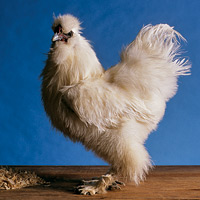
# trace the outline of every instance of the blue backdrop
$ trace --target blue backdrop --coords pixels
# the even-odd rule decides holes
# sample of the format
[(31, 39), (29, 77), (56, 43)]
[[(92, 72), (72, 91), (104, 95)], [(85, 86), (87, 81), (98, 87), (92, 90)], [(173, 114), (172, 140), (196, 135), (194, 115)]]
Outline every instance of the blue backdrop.
[(55, 1), (17, 0), (0, 0), (0, 23), (1, 27), (0, 36), (0, 146), (0, 165), (37, 165), (98, 165), (106, 163), (85, 150), (80, 144), (75, 144), (63, 137), (63, 135), (52, 129), (44, 111), (41, 101), (40, 92), (40, 83), (39, 76), (44, 66), (44, 62), (51, 43), (52, 32), (51, 27), (53, 19), (53, 11), (55, 15), (69, 13), (75, 15), (83, 22), (82, 25), (84, 27), (83, 34), (87, 39), (92, 41), (92, 44), (102, 65), (107, 68), (115, 64), (119, 61), (119, 54), (123, 46), (131, 42), (143, 25), (149, 24), (166, 23), (174, 27), (189, 41), (183, 45), (186, 54), (190, 59), (192, 63), (192, 76), (182, 77), (179, 80), (179, 90), (176, 96), (168, 103), (166, 113), (164, 118), (156, 131), (152, 133), (146, 143), (146, 147), (150, 153), (155, 164), (160, 165), (193, 165), (200, 164), (200, 88), (200, 0), (166, 0), (162, 1), (154, 0), (62, 0)]

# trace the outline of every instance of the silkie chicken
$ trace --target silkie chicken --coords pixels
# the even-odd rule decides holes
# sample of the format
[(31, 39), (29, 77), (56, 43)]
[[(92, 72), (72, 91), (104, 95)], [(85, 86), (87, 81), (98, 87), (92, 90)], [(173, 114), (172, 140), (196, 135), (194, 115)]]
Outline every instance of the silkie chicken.
[(174, 96), (177, 90), (177, 78), (181, 75), (188, 75), (191, 67), (188, 61), (184, 58), (179, 58), (180, 52), (180, 39), (186, 40), (180, 34), (167, 24), (151, 25), (144, 26), (137, 35), (136, 39), (132, 42), (122, 51), (119, 63), (105, 71), (90, 44), (81, 34), (81, 29), (79, 20), (71, 15), (67, 14), (62, 16), (54, 17), (54, 22), (52, 28), (54, 32), (52, 43), (45, 66), (41, 74), (42, 80), (41, 90), (44, 107), (46, 112), (50, 119), (53, 126), (74, 142), (81, 142), (88, 150), (92, 150), (95, 154), (110, 164), (110, 171), (103, 175), (98, 180), (86, 181), (77, 190), (82, 194), (89, 194), (104, 193), (110, 188), (120, 188), (118, 178), (123, 178), (122, 180), (135, 182), (137, 184), (144, 179), (152, 165), (150, 157), (144, 146), (144, 143), (150, 132), (156, 129), (159, 122), (163, 117), (165, 110), (167, 101)]

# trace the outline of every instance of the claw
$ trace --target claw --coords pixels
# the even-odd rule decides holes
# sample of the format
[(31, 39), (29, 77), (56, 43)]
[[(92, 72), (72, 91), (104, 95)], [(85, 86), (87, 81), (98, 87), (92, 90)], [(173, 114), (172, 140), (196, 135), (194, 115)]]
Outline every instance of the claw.
[(125, 183), (124, 183), (120, 181), (115, 181), (115, 183), (121, 185), (125, 186)]
[(85, 187), (84, 185), (80, 185), (82, 186), (77, 186), (79, 187), (75, 188), (75, 193), (83, 195), (92, 195), (96, 194), (96, 190), (95, 192), (94, 188), (91, 187), (90, 189), (90, 186)]
[(118, 185), (125, 185), (124, 183), (119, 181), (115, 181), (112, 175), (110, 174), (105, 174), (107, 175), (103, 175), (97, 180), (98, 179), (86, 181), (84, 180), (82, 181), (83, 185), (81, 185), (75, 188), (75, 192), (79, 194), (86, 195), (90, 195), (101, 194), (106, 193), (107, 190), (121, 190), (121, 187)]
[(108, 190), (114, 191), (115, 190), (121, 190), (121, 187), (116, 184), (112, 184), (114, 185), (110, 185), (108, 188)]

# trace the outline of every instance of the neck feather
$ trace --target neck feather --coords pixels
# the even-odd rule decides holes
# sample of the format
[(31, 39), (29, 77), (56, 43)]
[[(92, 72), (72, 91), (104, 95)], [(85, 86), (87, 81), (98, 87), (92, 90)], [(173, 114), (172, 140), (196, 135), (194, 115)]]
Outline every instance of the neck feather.
[[(69, 46), (64, 43), (59, 42), (58, 45), (54, 46), (50, 52), (49, 57), (47, 61), (46, 67), (46, 72), (48, 72), (51, 77), (49, 80), (49, 84), (52, 85), (57, 86), (55, 87), (60, 88), (63, 86), (71, 85), (76, 84), (83, 80), (91, 78), (96, 78), (100, 77), (103, 73), (104, 71), (102, 67), (97, 58), (95, 53), (88, 42), (83, 38), (80, 35), (79, 42), (79, 43), (75, 45), (74, 46), (70, 45)], [(43, 71), (43, 76), (45, 76), (44, 73)]]

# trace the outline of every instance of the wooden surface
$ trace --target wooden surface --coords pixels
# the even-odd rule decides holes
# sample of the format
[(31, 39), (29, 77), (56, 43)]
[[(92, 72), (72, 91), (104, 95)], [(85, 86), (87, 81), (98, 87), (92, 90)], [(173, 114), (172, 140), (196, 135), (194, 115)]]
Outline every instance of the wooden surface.
[(0, 190), (0, 200), (59, 200), (84, 199), (82, 200), (90, 199), (105, 199), (109, 200), (116, 199), (114, 200), (131, 199), (151, 199), (155, 200), (160, 199), (200, 199), (200, 166), (156, 166), (152, 172), (148, 175), (146, 181), (141, 183), (139, 186), (135, 186), (133, 183), (129, 183), (119, 191), (108, 191), (107, 194), (91, 196), (84, 196), (73, 193), (73, 188), (83, 179), (88, 179), (99, 176), (106, 173), (109, 167), (103, 166), (12, 166), (21, 170), (26, 170), (35, 171), (38, 175), (46, 180), (51, 182), (51, 186), (38, 186), (26, 188), (15, 190), (4, 191)]

